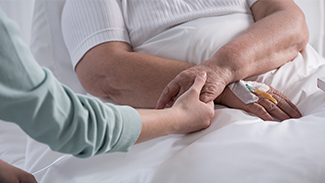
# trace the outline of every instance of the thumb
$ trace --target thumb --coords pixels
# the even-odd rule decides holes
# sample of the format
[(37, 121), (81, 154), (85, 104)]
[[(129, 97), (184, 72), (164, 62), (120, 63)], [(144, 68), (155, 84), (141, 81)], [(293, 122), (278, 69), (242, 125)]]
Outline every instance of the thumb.
[(203, 71), (197, 75), (193, 84), (190, 89), (194, 90), (198, 92), (200, 94), (202, 89), (205, 84), (207, 77), (207, 73)]

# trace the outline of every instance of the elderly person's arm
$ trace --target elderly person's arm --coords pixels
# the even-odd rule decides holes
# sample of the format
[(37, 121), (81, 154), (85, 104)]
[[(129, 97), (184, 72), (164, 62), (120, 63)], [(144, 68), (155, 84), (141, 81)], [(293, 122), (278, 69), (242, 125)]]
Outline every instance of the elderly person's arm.
[(182, 71), (195, 65), (187, 63), (140, 53), (133, 52), (131, 46), (124, 42), (109, 42), (96, 46), (85, 54), (76, 67), (76, 73), (83, 87), (91, 94), (98, 97), (106, 97), (108, 96), (120, 104), (126, 104), (134, 107), (149, 108), (154, 108), (161, 93), (165, 86)]
[[(158, 99), (165, 86), (180, 72), (193, 66), (192, 64), (167, 59), (146, 54), (138, 53), (134, 52), (132, 47), (128, 29), (126, 23), (127, 19), (123, 13), (123, 8), (122, 1), (116, 0), (103, 1), (101, 0), (87, 0), (83, 1), (75, 0), (66, 0), (62, 14), (62, 32), (73, 63), (78, 62), (75, 68), (76, 73), (82, 85), (88, 93), (98, 97), (109, 97), (118, 103), (130, 105), (134, 107), (147, 108), (155, 108)], [(80, 51), (82, 54), (75, 56)]]
[(308, 31), (303, 12), (299, 8), (292, 0), (258, 0), (252, 7), (252, 11), (256, 22), (245, 32), (242, 35), (225, 45), (214, 54), (212, 58), (200, 64), (184, 71), (177, 76), (165, 89), (158, 103), (158, 108), (163, 108), (167, 103), (172, 103), (174, 99), (187, 89), (193, 81), (195, 74), (203, 70), (208, 73), (208, 79), (200, 97), (204, 101), (208, 101), (216, 99), (224, 89), (227, 84), (247, 77), (257, 75), (275, 69), (292, 60), (297, 56), (298, 52), (304, 49), (308, 41)]
[[(262, 25), (268, 23), (272, 19), (277, 19), (278, 16), (290, 21), (289, 27), (295, 24), (300, 24), (304, 31), (304, 18), (302, 13), (293, 1), (284, 2), (269, 0), (275, 4), (269, 7), (274, 11), (264, 15), (258, 14), (255, 9), (260, 9), (262, 13), (268, 6), (265, 1), (261, 0), (253, 5), (254, 16), (257, 21), (244, 35), (226, 45), (220, 50), (209, 60), (198, 66), (190, 64), (146, 54), (133, 52), (132, 47), (126, 39), (116, 39), (116, 41), (105, 42), (105, 40), (86, 52), (76, 66), (75, 70), (81, 83), (86, 90), (93, 95), (100, 97), (110, 97), (118, 103), (131, 105), (137, 107), (153, 108), (165, 86), (172, 80), (173, 81), (165, 91), (163, 96), (157, 108), (162, 108), (171, 101), (173, 102), (178, 96), (186, 91), (192, 84), (196, 75), (203, 70), (208, 72), (208, 80), (203, 93), (211, 93), (210, 100), (215, 99), (229, 82), (237, 80), (245, 77), (265, 72), (278, 67), (288, 61), (293, 59), (300, 49), (291, 50), (289, 59), (288, 57), (287, 48), (279, 50), (287, 55), (282, 60), (278, 54), (277, 45), (286, 45), (284, 43), (291, 43), (292, 39), (288, 40), (282, 40), (281, 33), (285, 31), (287, 22), (281, 22), (283, 27), (277, 31), (276, 36), (278, 40), (277, 42), (272, 34), (268, 38), (263, 37), (263, 30), (268, 28)], [(124, 32), (118, 32), (117, 34), (125, 34), (126, 27), (123, 24), (123, 15), (118, 10), (122, 6), (113, 3), (117, 3), (121, 1), (102, 1), (111, 3), (108, 10), (93, 13), (94, 9), (98, 8), (94, 2), (83, 5), (80, 1), (70, 0), (66, 4), (63, 13), (63, 30), (68, 48), (70, 47), (70, 54), (77, 50), (76, 45), (81, 45), (96, 33), (108, 30), (124, 30)], [(118, 28), (108, 28), (104, 25), (95, 30), (86, 34), (81, 32), (90, 28), (83, 21), (88, 17), (81, 17), (92, 13), (96, 15), (91, 20), (95, 21), (101, 19), (120, 16), (121, 22), (115, 19), (110, 22), (105, 19), (104, 23), (109, 22)], [(70, 37), (78, 37), (79, 33), (83, 39), (79, 40), (78, 44), (70, 45), (74, 40), (70, 41)], [(296, 37), (296, 31), (289, 30), (283, 37), (287, 38), (289, 33)], [(293, 20), (282, 13), (292, 14)], [(70, 27), (78, 27), (73, 31), (69, 30)], [(263, 64), (269, 61), (268, 66), (264, 68)], [(245, 63), (243, 70), (237, 70)], [(303, 39), (295, 39), (293, 40), (306, 41), (302, 35)], [(276, 60), (270, 59), (270, 55), (277, 58)], [(301, 49), (306, 43), (301, 43)], [(259, 69), (253, 65), (257, 63)], [(276, 6), (281, 6), (281, 11)], [(103, 5), (104, 9), (108, 7)], [(263, 44), (264, 41), (269, 44)], [(256, 70), (251, 69), (253, 66)], [(299, 14), (298, 18), (295, 14)], [(259, 32), (255, 36), (255, 32)], [(173, 79), (178, 75), (174, 81)], [(95, 6), (91, 8), (87, 7)]]

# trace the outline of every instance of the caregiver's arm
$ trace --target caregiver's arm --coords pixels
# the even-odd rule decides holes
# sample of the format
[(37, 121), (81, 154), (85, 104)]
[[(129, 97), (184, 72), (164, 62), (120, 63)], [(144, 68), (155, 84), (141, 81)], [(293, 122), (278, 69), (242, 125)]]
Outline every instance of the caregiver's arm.
[(72, 90), (62, 84), (46, 69), (42, 69), (37, 63), (30, 52), (28, 48), (21, 39), (17, 24), (10, 21), (0, 9), (0, 114), (0, 119), (16, 123), (31, 137), (41, 142), (48, 144), (52, 149), (60, 152), (72, 154), (79, 157), (88, 157), (96, 154), (119, 151), (127, 151), (136, 141), (141, 142), (157, 137), (174, 133), (187, 133), (197, 131), (207, 127), (214, 113), (213, 103), (204, 103), (199, 100), (200, 91), (205, 83), (206, 75), (204, 72), (198, 75), (192, 88), (186, 93), (179, 100), (171, 110), (151, 111), (139, 111), (127, 106), (118, 106), (110, 104), (104, 104), (97, 99), (75, 94)]
[(166, 104), (171, 102), (186, 90), (193, 81), (195, 74), (205, 70), (208, 74), (207, 82), (202, 92), (201, 99), (204, 101), (214, 100), (223, 90), (227, 84), (251, 76), (257, 75), (277, 68), (289, 61), (293, 60), (297, 55), (306, 45), (308, 41), (308, 31), (303, 12), (299, 8), (292, 0), (258, 0), (252, 7), (252, 11), (256, 22), (246, 31), (242, 35), (225, 45), (214, 54), (212, 58), (198, 65), (184, 71), (177, 76), (165, 89), (164, 93), (159, 100), (158, 104), (158, 108), (163, 108)]
[(28, 48), (21, 39), (17, 24), (7, 18), (5, 14), (0, 10), (0, 101), (0, 119), (18, 124), (29, 136), (41, 142), (48, 144), (52, 149), (60, 152), (72, 154), (79, 157), (88, 157), (93, 155), (107, 152), (122, 151), (127, 151), (130, 146), (134, 143), (140, 134), (141, 126), (141, 122), (140, 117), (136, 110), (129, 107), (123, 106), (105, 105), (98, 100), (75, 94), (72, 90), (58, 82), (51, 72), (46, 69), (42, 69), (37, 63), (30, 52)]

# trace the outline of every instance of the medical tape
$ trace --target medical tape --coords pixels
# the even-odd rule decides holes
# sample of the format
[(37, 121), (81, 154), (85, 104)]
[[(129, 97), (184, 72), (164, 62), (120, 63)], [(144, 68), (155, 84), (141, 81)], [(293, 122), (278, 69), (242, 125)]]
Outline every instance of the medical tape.
[(228, 86), (230, 89), (243, 103), (248, 104), (256, 102), (259, 100), (259, 97), (255, 95), (249, 90), (247, 89), (246, 84), (247, 84), (261, 90), (262, 91), (266, 92), (270, 89), (269, 86), (265, 85), (265, 84), (253, 81), (247, 81), (242, 80), (235, 82), (228, 85)]

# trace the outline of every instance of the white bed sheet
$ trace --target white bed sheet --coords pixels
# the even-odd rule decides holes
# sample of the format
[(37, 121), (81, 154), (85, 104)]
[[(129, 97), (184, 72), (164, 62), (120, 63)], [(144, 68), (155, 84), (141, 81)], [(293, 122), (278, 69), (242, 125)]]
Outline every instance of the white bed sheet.
[(207, 129), (197, 133), (186, 135), (172, 135), (136, 145), (127, 153), (118, 153), (101, 155), (87, 159), (81, 159), (53, 152), (45, 146), (30, 139), (28, 144), (30, 156), (26, 156), (26, 169), (31, 172), (36, 172), (61, 157), (65, 157), (36, 176), (40, 182), (88, 182), (130, 182), (134, 183), (193, 182), (261, 182), (265, 183), (286, 182), (304, 183), (309, 182), (317, 183), (325, 182), (325, 92), (316, 87), (317, 77), (325, 76), (325, 61), (309, 45), (305, 51), (292, 62), (287, 64), (278, 70), (253, 78), (265, 82), (279, 89), (296, 103), (304, 116), (299, 119), (290, 119), (281, 123), (275, 122), (266, 122), (253, 115), (241, 110), (231, 109), (221, 106), (216, 106), (216, 113), (211, 126)]
[[(71, 156), (53, 152), (46, 146), (29, 139), (27, 144), (26, 169), (31, 172), (37, 172), (53, 162), (55, 163), (36, 175), (38, 180), (45, 183), (54, 182), (94, 182), (98, 183), (107, 182), (157, 183), (162, 182), (259, 182), (267, 183), (280, 182), (325, 182), (325, 125), (325, 93), (317, 87), (317, 77), (325, 76), (325, 60), (309, 45), (294, 61), (287, 64), (278, 69), (256, 77), (248, 79), (266, 83), (281, 91), (297, 104), (303, 115), (301, 119), (290, 119), (281, 123), (263, 121), (254, 115), (241, 110), (231, 109), (221, 106), (216, 106), (215, 114), (211, 127), (200, 132), (188, 135), (172, 135), (136, 145), (127, 153), (118, 153), (101, 155), (87, 159), (78, 159)], [(192, 58), (193, 63), (198, 63), (210, 57), (213, 51), (238, 35), (252, 23), (250, 15), (241, 15), (235, 14), (224, 18), (233, 23), (223, 24), (217, 17), (213, 24), (200, 20), (188, 23), (153, 38), (135, 50), (147, 53), (155, 51), (155, 55), (165, 54), (169, 53), (169, 58), (182, 57), (186, 60)], [(207, 38), (204, 24), (208, 24), (211, 29), (216, 28), (222, 39), (217, 36), (211, 38), (213, 43), (205, 46), (203, 40)], [(173, 53), (168, 46), (163, 47), (169, 39), (172, 32)], [(197, 45), (196, 49), (182, 45), (186, 39), (186, 45)], [(193, 33), (200, 39), (193, 39), (189, 41), (188, 37), (194, 37)], [(223, 36), (231, 31), (231, 36)], [(246, 23), (234, 23), (241, 20)], [(199, 48), (205, 53), (198, 52)], [(201, 26), (193, 26), (194, 23)], [(198, 31), (194, 29), (200, 27)]]

